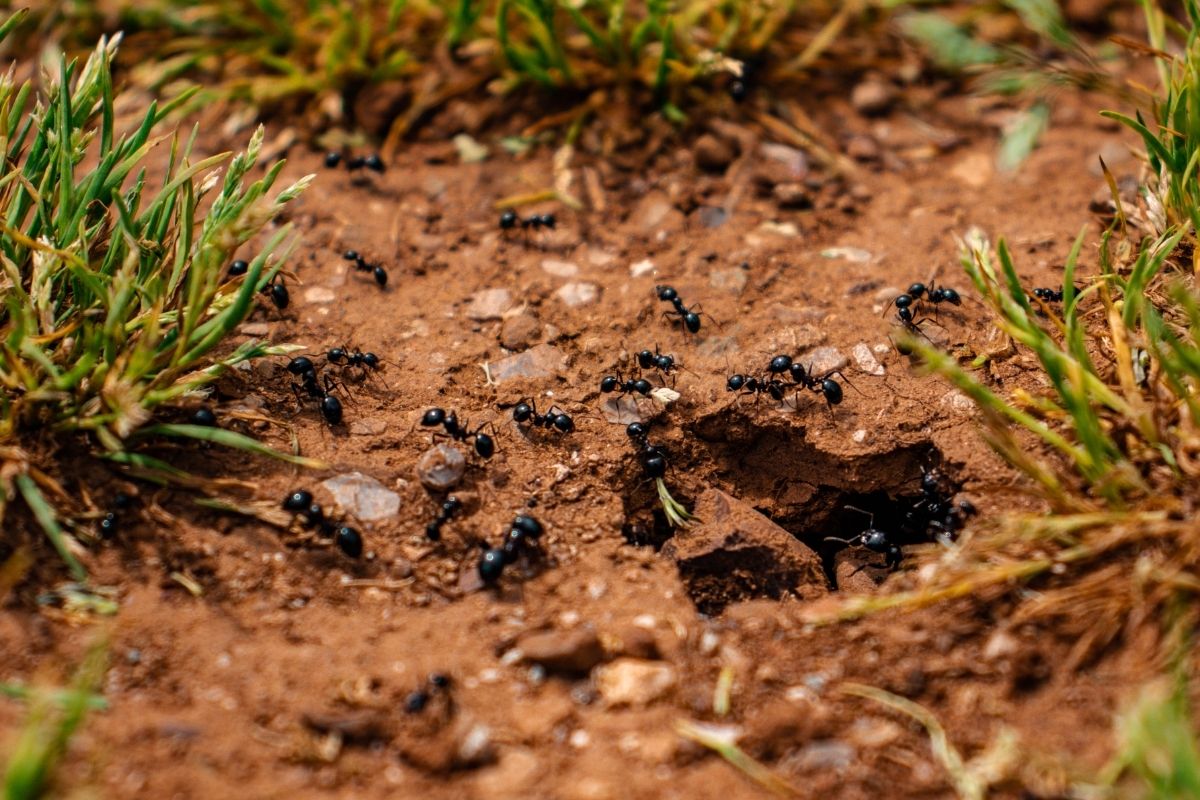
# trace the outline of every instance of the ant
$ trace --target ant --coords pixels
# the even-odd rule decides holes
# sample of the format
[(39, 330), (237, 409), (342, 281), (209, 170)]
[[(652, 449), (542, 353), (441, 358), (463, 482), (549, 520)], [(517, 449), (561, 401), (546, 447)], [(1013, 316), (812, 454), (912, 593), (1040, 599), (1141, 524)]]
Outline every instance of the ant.
[(529, 554), (535, 552), (536, 544), (543, 534), (545, 530), (539, 521), (529, 515), (516, 515), (500, 549), (505, 565), (513, 563), (523, 554)]
[[(301, 356), (292, 359), (287, 366), (288, 371), (300, 377), (302, 383), (290, 385), (299, 402), (302, 398), (302, 392), (310, 398), (318, 400), (321, 414), (330, 425), (340, 424), (343, 418), (343, 406), (339, 399), (331, 393), (340, 385), (328, 375), (324, 375), (324, 386), (318, 383), (316, 371), (309, 358)], [(348, 393), (343, 383), (339, 387)]]
[(673, 375), (682, 366), (676, 362), (674, 356), (661, 353), (656, 343), (654, 352), (644, 349), (636, 354), (637, 360), (641, 369), (645, 370), (654, 368), (663, 376)]
[(296, 490), (287, 496), (282, 503), (282, 508), (298, 515), (304, 528), (316, 528), (319, 536), (328, 539), (332, 538), (335, 544), (343, 553), (352, 558), (360, 558), (363, 548), (363, 541), (361, 535), (355, 528), (335, 523), (326, 516), (321, 506), (313, 501), (313, 495), (308, 490)]
[(235, 277), (244, 275), (248, 272), (249, 264), (246, 260), (236, 260), (231, 263), (228, 272), (228, 277)]
[(354, 262), (355, 269), (362, 272), (370, 272), (378, 285), (382, 288), (386, 287), (388, 280), (388, 275), (384, 268), (380, 266), (371, 264), (364, 260), (360, 254), (354, 250), (347, 250), (343, 256), (345, 260)]
[(545, 228), (552, 230), (556, 228), (557, 222), (556, 216), (551, 213), (535, 214), (525, 218), (519, 217), (515, 211), (509, 209), (502, 213), (499, 220), (499, 227), (503, 230), (510, 230), (519, 227), (524, 230)]
[(513, 409), (513, 420), (519, 424), (529, 422), (535, 427), (558, 430), (562, 433), (571, 433), (574, 429), (574, 424), (572, 418), (556, 406), (551, 406), (546, 414), (538, 414), (533, 398), (528, 398), (519, 402)]
[(217, 425), (217, 419), (215, 414), (212, 409), (206, 406), (200, 406), (191, 416), (190, 420), (193, 425), (208, 427), (213, 427)]
[(260, 290), (263, 294), (268, 295), (277, 309), (283, 310), (288, 307), (290, 300), (290, 295), (281, 275), (277, 274)]
[(352, 351), (345, 346), (331, 349), (326, 354), (327, 360), (331, 363), (341, 365), (344, 360), (347, 367), (356, 367), (365, 371), (381, 369), (382, 360), (375, 354), (371, 352), (364, 353), (356, 349)]
[[(900, 547), (890, 541), (887, 533), (874, 528), (874, 514), (852, 506), (844, 506), (848, 509), (869, 516), (869, 524), (867, 529), (858, 535), (849, 539), (843, 539), (835, 537), (825, 537), (824, 542), (838, 542), (850, 546), (861, 545), (873, 552), (885, 555), (885, 562), (882, 566), (890, 570), (898, 569), (903, 555)], [(865, 563), (860, 569), (865, 568)]]
[[(345, 166), (348, 172), (355, 172), (364, 168), (381, 174), (385, 172), (386, 168), (379, 154), (371, 154), (365, 157), (361, 156), (350, 157), (345, 160)], [(342, 163), (343, 157), (341, 153), (332, 151), (325, 155), (324, 163), (327, 168), (336, 168)]]
[(777, 401), (784, 400), (786, 385), (778, 379), (771, 379), (749, 376), (741, 374), (733, 374), (727, 380), (727, 391), (739, 392), (743, 395), (756, 395), (767, 394)]
[(629, 424), (626, 429), (627, 435), (639, 449), (638, 458), (643, 471), (649, 478), (661, 478), (665, 476), (668, 458), (667, 450), (662, 446), (653, 444), (648, 440), (649, 428), (643, 423), (635, 422)]
[(423, 711), (433, 696), (440, 692), (447, 692), (450, 685), (450, 677), (442, 673), (433, 673), (428, 676), (425, 688), (415, 690), (407, 695), (404, 704), (405, 711), (410, 714), (416, 714)]
[(120, 512), (128, 510), (132, 506), (133, 498), (123, 492), (117, 492), (113, 497), (113, 510), (106, 512), (98, 524), (99, 534), (103, 539), (108, 540), (112, 538), (119, 532), (120, 524)]
[(445, 431), (445, 435), (456, 441), (466, 442), (473, 439), (473, 444), (476, 454), (485, 459), (490, 459), (496, 450), (493, 438), (482, 431), (487, 423), (481, 424), (475, 431), (469, 431), (467, 425), (460, 424), (454, 411), (448, 414), (445, 410), (435, 407), (427, 410), (419, 423), (425, 427), (433, 427), (442, 426)]
[(772, 360), (770, 369), (773, 373), (778, 363), (783, 363), (780, 359), (786, 359), (788, 372), (794, 384), (812, 392), (822, 394), (831, 413), (833, 405), (841, 404), (844, 396), (842, 388), (831, 376), (838, 376), (849, 385), (854, 387), (839, 369), (830, 370), (821, 376), (814, 375), (811, 371), (811, 366), (807, 368), (800, 364), (792, 362), (789, 356), (777, 356)]
[(426, 529), (426, 535), (429, 540), (436, 542), (441, 540), (441, 528), (449, 521), (451, 517), (462, 509), (463, 504), (456, 496), (450, 495), (442, 504), (438, 514), (433, 521), (427, 524)]
[(618, 376), (609, 375), (604, 377), (600, 382), (599, 389), (602, 393), (618, 392), (622, 395), (635, 393), (648, 397), (653, 388), (651, 383), (644, 378), (624, 380)]
[(1032, 291), (1034, 296), (1047, 303), (1057, 303), (1062, 302), (1065, 293), (1061, 290), (1056, 290), (1048, 288), (1034, 288)]
[[(674, 313), (679, 315), (679, 321), (686, 331), (695, 334), (701, 330), (701, 320), (699, 314), (693, 308), (703, 310), (698, 305), (690, 308), (686, 308), (675, 287), (660, 285), (654, 288), (659, 301), (668, 302), (673, 306)], [(664, 312), (663, 316), (670, 317), (672, 312)]]

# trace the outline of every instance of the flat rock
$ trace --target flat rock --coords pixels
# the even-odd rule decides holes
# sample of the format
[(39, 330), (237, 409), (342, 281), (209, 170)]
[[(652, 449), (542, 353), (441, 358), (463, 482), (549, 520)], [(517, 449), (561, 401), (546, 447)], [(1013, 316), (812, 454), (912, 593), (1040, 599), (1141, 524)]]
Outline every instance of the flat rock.
[(579, 273), (579, 267), (575, 264), (570, 262), (553, 259), (546, 259), (541, 262), (541, 267), (543, 271), (553, 276), (566, 278), (573, 277)]
[(512, 294), (507, 288), (492, 288), (479, 291), (474, 294), (466, 310), (467, 317), (476, 321), (499, 320), (512, 305)]
[(737, 267), (724, 269), (715, 269), (710, 272), (710, 285), (715, 289), (728, 292), (737, 295), (741, 294), (748, 282), (748, 271)]
[(619, 706), (644, 707), (667, 694), (677, 685), (677, 671), (669, 663), (631, 658), (620, 658), (598, 668), (593, 673), (596, 688), (606, 705), (612, 707)]
[(559, 631), (535, 633), (522, 637), (517, 644), (524, 661), (542, 666), (548, 671), (570, 674), (585, 674), (603, 660), (605, 654), (599, 638), (595, 631), (587, 627), (565, 632)]
[(331, 289), (321, 286), (314, 286), (306, 289), (304, 293), (304, 302), (312, 304), (324, 304), (333, 302), (336, 298), (336, 294)]
[(877, 376), (881, 376), (885, 374), (885, 368), (880, 364), (869, 346), (864, 343), (858, 343), (852, 350), (852, 355), (858, 368), (863, 372), (869, 375)]
[(375, 479), (357, 472), (353, 472), (334, 477), (322, 482), (322, 486), (333, 495), (339, 505), (359, 520), (366, 522), (379, 520), (394, 516), (398, 513), (400, 505), (400, 496), (387, 488)]
[(439, 443), (425, 451), (418, 460), (416, 466), (416, 474), (419, 481), (426, 487), (435, 491), (446, 491), (458, 484), (464, 474), (466, 465), (465, 457), (458, 449), (447, 443)]
[(855, 86), (851, 94), (851, 104), (859, 113), (870, 116), (882, 114), (888, 111), (896, 100), (896, 91), (890, 84), (880, 78), (869, 78)]
[(607, 423), (627, 425), (634, 422), (642, 422), (643, 420), (639, 407), (633, 397), (627, 395), (617, 398), (606, 398), (601, 405), (601, 411)]
[(539, 344), (521, 353), (501, 359), (491, 364), (490, 373), (493, 381), (497, 383), (520, 378), (531, 379), (551, 376), (565, 369), (567, 364), (567, 358), (561, 351), (549, 344)]
[(598, 285), (587, 282), (572, 282), (564, 285), (555, 292), (556, 296), (566, 305), (570, 307), (578, 307), (592, 304), (598, 300), (600, 291)]
[(806, 154), (799, 149), (778, 143), (764, 143), (758, 148), (764, 162), (756, 172), (756, 176), (768, 183), (802, 182), (809, 172), (809, 162)]
[(843, 369), (849, 364), (849, 360), (839, 349), (829, 346), (822, 346), (814, 349), (798, 360), (816, 374), (824, 374), (831, 371)]
[(662, 553), (676, 562), (693, 599), (704, 613), (719, 611), (729, 602), (758, 597), (778, 598), (787, 593), (794, 593), (807, 599), (826, 594), (827, 588), (820, 557), (791, 534), (744, 502), (716, 489), (708, 489), (699, 499), (693, 512), (701, 523), (678, 531), (663, 547)]
[(644, 259), (634, 263), (630, 267), (630, 273), (631, 277), (639, 277), (653, 273), (656, 268), (654, 262), (649, 259)]
[(352, 435), (371, 436), (377, 436), (383, 434), (387, 429), (387, 421), (380, 419), (356, 419), (350, 425), (349, 431)]

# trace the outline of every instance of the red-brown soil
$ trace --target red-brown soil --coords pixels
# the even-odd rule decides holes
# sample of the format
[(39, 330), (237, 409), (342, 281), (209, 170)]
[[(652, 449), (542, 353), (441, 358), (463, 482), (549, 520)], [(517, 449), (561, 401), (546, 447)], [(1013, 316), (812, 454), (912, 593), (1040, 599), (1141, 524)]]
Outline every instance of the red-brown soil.
[[(251, 481), (255, 498), (274, 504), (294, 487), (314, 488), (331, 475), (359, 471), (400, 494), (399, 514), (361, 527), (369, 554), (357, 562), (259, 522), (196, 509), (188, 495), (139, 486), (137, 521), (89, 558), (95, 584), (116, 587), (120, 610), (107, 626), (112, 665), (102, 689), (109, 703), (75, 740), (61, 782), (118, 797), (734, 798), (765, 793), (725, 761), (676, 735), (681, 718), (739, 726), (742, 746), (810, 797), (953, 797), (922, 729), (904, 717), (837, 691), (843, 680), (879, 686), (930, 708), (966, 757), (977, 753), (1008, 725), (1037, 759), (997, 796), (1054, 796), (1064, 768), (1096, 769), (1110, 755), (1113, 712), (1150, 670), (1134, 641), (1075, 670), (1063, 666), (1073, 641), (1053, 628), (1007, 625), (1007, 603), (961, 601), (912, 613), (884, 613), (853, 624), (810, 627), (803, 614), (831, 590), (819, 569), (791, 588), (771, 579), (769, 553), (781, 546), (766, 521), (746, 534), (767, 560), (717, 553), (710, 572), (683, 574), (653, 543), (654, 488), (643, 479), (624, 429), (601, 413), (600, 377), (633, 372), (630, 353), (657, 345), (683, 362), (671, 407), (638, 401), (671, 456), (667, 484), (690, 508), (715, 488), (749, 505), (813, 546), (865, 527), (844, 504), (868, 504), (880, 527), (918, 497), (922, 467), (936, 467), (987, 515), (1027, 501), (1011, 489), (1018, 481), (983, 445), (971, 410), (938, 379), (922, 376), (889, 343), (888, 291), (935, 276), (970, 298), (954, 242), (972, 225), (1009, 240), (1029, 285), (1055, 285), (1061, 260), (1089, 215), (1100, 151), (1118, 174), (1137, 171), (1122, 134), (1095, 114), (1100, 98), (1063, 95), (1044, 144), (1016, 174), (992, 168), (1001, 110), (973, 98), (925, 99), (870, 121), (833, 96), (811, 112), (832, 140), (865, 157), (843, 181), (813, 166), (810, 209), (783, 208), (768, 187), (782, 168), (762, 156), (756, 127), (714, 124), (716, 146), (690, 137), (604, 158), (576, 153), (573, 184), (587, 211), (548, 204), (520, 210), (557, 212), (557, 231), (500, 234), (494, 201), (554, 184), (550, 148), (516, 159), (495, 147), (484, 163), (460, 165), (447, 142), (412, 144), (394, 157), (385, 176), (358, 183), (321, 167), (320, 154), (293, 148), (286, 176), (318, 175), (290, 215), (303, 235), (287, 312), (263, 307), (249, 328), (318, 353), (341, 343), (378, 353), (387, 363), (377, 379), (347, 381), (346, 426), (327, 427), (310, 403), (298, 412), (281, 359), (221, 383), (218, 415), (258, 407), (290, 425), (303, 453), (329, 462), (328, 473), (311, 473), (213, 450), (168, 453), (196, 472)], [(413, 470), (431, 435), (416, 423), (435, 404), (496, 427), (497, 455), (485, 463), (472, 455), (459, 495), (468, 503), (435, 547), (423, 535), (440, 502), (422, 488)], [(0, 616), (1, 679), (63, 679), (98, 630), (37, 607), (33, 584), (15, 593)], [(800, 356), (817, 346), (835, 346), (850, 359), (844, 401), (831, 414), (817, 394), (802, 394), (797, 412), (726, 392), (727, 374), (760, 370), (777, 351)], [(541, 565), (511, 568), (495, 592), (472, 586), (476, 536), (496, 542), (515, 512), (534, 513), (547, 528)], [(604, 652), (585, 640), (579, 674), (544, 674), (510, 655), (530, 633), (594, 630)], [(489, 383), (484, 368), (505, 358), (500, 331), (511, 345), (552, 345), (563, 357), (551, 376)], [(971, 299), (926, 329), (949, 345), (987, 347), (992, 326)], [(608, 703), (597, 686), (633, 663), (666, 681), (645, 707)], [(575, 415), (576, 432), (519, 431), (510, 407), (525, 396)], [(668, 283), (707, 313), (695, 338), (662, 320), (653, 286)], [(472, 321), (466, 312), (474, 292), (507, 287), (514, 307), (507, 320)], [(421, 713), (406, 713), (405, 699), (436, 671), (452, 681)], [(340, 257), (350, 247), (389, 269), (384, 292)], [(596, 285), (595, 302), (570, 309), (555, 292), (571, 281)], [(718, 721), (712, 707), (721, 668), (732, 668), (731, 713)], [(873, 350), (887, 374), (864, 375), (851, 353), (860, 342)], [(840, 591), (875, 591), (869, 567)], [(255, 434), (286, 450), (289, 435), (276, 426)], [(866, 261), (821, 255), (833, 247), (864, 250)], [(0, 704), (0, 724), (12, 731), (21, 708)], [(704, 227), (707, 206), (730, 212), (722, 226)], [(169, 575), (181, 571), (204, 589), (197, 598)], [(115, 491), (116, 475), (91, 478), (93, 492)], [(306, 292), (328, 288), (333, 302), (309, 302)], [(1019, 377), (1020, 363), (999, 366), (998, 377)], [(648, 258), (654, 269), (632, 278), (630, 267)], [(763, 228), (764, 222), (794, 227), (789, 236)]]

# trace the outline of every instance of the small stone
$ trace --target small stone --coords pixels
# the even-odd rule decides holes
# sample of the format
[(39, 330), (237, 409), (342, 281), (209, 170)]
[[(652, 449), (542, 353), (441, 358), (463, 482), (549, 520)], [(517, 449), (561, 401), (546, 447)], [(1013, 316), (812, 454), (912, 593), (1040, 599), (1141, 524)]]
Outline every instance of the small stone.
[(675, 208), (665, 194), (656, 192), (647, 195), (635, 206), (630, 218), (640, 224), (641, 228), (646, 231), (652, 230), (667, 221), (668, 217)]
[(314, 286), (306, 289), (304, 293), (304, 298), (305, 302), (313, 304), (320, 304), (331, 303), (336, 299), (336, 295), (331, 289), (321, 286)]
[(811, 208), (813, 204), (812, 197), (806, 186), (799, 182), (787, 182), (776, 184), (772, 190), (772, 195), (780, 206), (787, 208)]
[(759, 225), (757, 231), (762, 233), (778, 235), (787, 238), (794, 238), (798, 236), (800, 232), (797, 226), (791, 222), (787, 222), (765, 221)]
[(462, 479), (466, 465), (466, 460), (460, 451), (447, 443), (439, 443), (425, 451), (418, 460), (416, 467), (416, 476), (424, 486), (435, 491), (446, 491), (454, 487)]
[(970, 188), (981, 188), (987, 185), (991, 179), (994, 172), (993, 156), (985, 152), (978, 152), (966, 155), (949, 169), (949, 174)]
[(238, 327), (238, 332), (244, 335), (251, 336), (267, 336), (270, 332), (270, 324), (263, 322), (257, 323), (245, 323)]
[(845, 145), (845, 152), (852, 159), (862, 162), (869, 162), (879, 160), (881, 153), (880, 148), (874, 137), (864, 134), (850, 136)]
[(527, 379), (549, 377), (565, 369), (567, 364), (567, 358), (561, 351), (549, 344), (539, 344), (521, 353), (501, 359), (491, 364), (490, 369), (492, 380), (496, 383), (522, 378)]
[(718, 206), (701, 206), (696, 213), (696, 217), (703, 227), (711, 229), (717, 228), (723, 225), (728, 219), (728, 213), (725, 208)]
[(591, 304), (597, 301), (599, 297), (599, 287), (595, 284), (587, 282), (572, 282), (562, 286), (555, 294), (564, 304), (570, 307), (578, 307)]
[(861, 114), (870, 116), (883, 114), (890, 109), (896, 98), (895, 89), (887, 82), (879, 78), (869, 78), (855, 86), (851, 95), (851, 105)]
[(715, 289), (729, 292), (735, 295), (740, 295), (747, 285), (748, 279), (748, 271), (737, 267), (726, 269), (717, 269), (710, 272), (710, 285)]
[(588, 628), (581, 628), (573, 631), (565, 632), (554, 631), (523, 636), (517, 643), (517, 648), (522, 652), (524, 661), (544, 667), (547, 671), (570, 674), (585, 674), (604, 659), (604, 650), (595, 631)]
[(388, 489), (375, 479), (357, 472), (339, 475), (322, 482), (322, 486), (334, 496), (337, 504), (361, 521), (366, 522), (380, 520), (396, 515), (400, 506), (400, 495)]
[(975, 409), (974, 403), (968, 396), (958, 390), (953, 390), (944, 394), (940, 401), (940, 405), (960, 414), (968, 415), (973, 413)]
[(377, 436), (383, 434), (387, 428), (387, 422), (380, 419), (356, 419), (350, 425), (349, 431), (352, 435), (369, 436)]
[(610, 252), (598, 250), (589, 250), (587, 257), (590, 264), (596, 267), (606, 267), (616, 260), (617, 256)]
[(730, 143), (710, 134), (703, 134), (696, 141), (694, 148), (694, 154), (697, 165), (706, 171), (715, 172), (723, 172), (736, 157), (736, 151)]
[(759, 170), (760, 178), (765, 177), (771, 185), (786, 182), (801, 182), (806, 178), (809, 172), (809, 164), (807, 156), (803, 151), (786, 145), (775, 143), (763, 143), (759, 149), (759, 153), (767, 163), (762, 165), (763, 169)]
[(570, 262), (553, 259), (546, 259), (541, 262), (541, 269), (552, 276), (567, 278), (573, 277), (579, 273), (579, 267), (575, 264)]
[(802, 772), (836, 770), (842, 770), (848, 768), (856, 756), (856, 749), (849, 744), (836, 740), (819, 740), (808, 743), (788, 759), (792, 768)]
[(520, 314), (504, 320), (500, 332), (500, 344), (506, 349), (512, 351), (521, 351), (530, 347), (540, 334), (541, 324), (529, 314)]
[(476, 723), (465, 732), (459, 741), (455, 766), (463, 768), (475, 766), (490, 762), (495, 756), (490, 728), (482, 723)]
[(1004, 629), (998, 629), (990, 635), (985, 645), (982, 655), (985, 660), (992, 661), (1011, 656), (1019, 651), (1019, 641)]
[(864, 343), (860, 343), (855, 345), (852, 351), (852, 355), (859, 369), (867, 375), (881, 376), (885, 374), (885, 369), (878, 361), (868, 345)]
[(512, 296), (509, 290), (505, 288), (492, 288), (476, 292), (466, 310), (467, 317), (475, 321), (499, 320), (512, 304)]
[(848, 247), (834, 247), (825, 249), (820, 252), (822, 257), (832, 259), (841, 259), (849, 261), (853, 263), (869, 263), (872, 258), (872, 253), (862, 248)]
[(597, 668), (593, 673), (595, 685), (601, 697), (609, 707), (624, 706), (643, 707), (662, 697), (673, 689), (678, 681), (675, 669), (668, 663), (629, 658), (619, 658), (608, 664)]
[(656, 268), (654, 262), (649, 259), (644, 259), (631, 265), (630, 270), (630, 275), (634, 278), (653, 273)]
[(836, 370), (844, 369), (849, 363), (848, 358), (837, 348), (829, 346), (817, 347), (799, 360), (810, 368), (813, 373), (820, 375)]

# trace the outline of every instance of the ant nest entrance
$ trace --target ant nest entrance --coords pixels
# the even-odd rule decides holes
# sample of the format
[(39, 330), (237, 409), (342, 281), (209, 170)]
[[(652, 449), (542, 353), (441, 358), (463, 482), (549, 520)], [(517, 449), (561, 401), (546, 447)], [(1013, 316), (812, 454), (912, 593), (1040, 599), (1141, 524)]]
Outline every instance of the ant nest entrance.
[(676, 563), (691, 598), (700, 612), (714, 615), (733, 602), (752, 599), (817, 598), (831, 591), (870, 593), (893, 571), (904, 568), (906, 547), (954, 539), (975, 507), (959, 494), (962, 482), (948, 474), (939, 451), (929, 442), (856, 458), (836, 458), (820, 451), (786, 427), (751, 429), (749, 438), (738, 434), (748, 429), (740, 426), (733, 436), (704, 437), (711, 448), (713, 466), (697, 475), (708, 487), (691, 496), (698, 525), (673, 529), (659, 510), (639, 496), (640, 505), (632, 510), (622, 533), (631, 544), (654, 547)]

